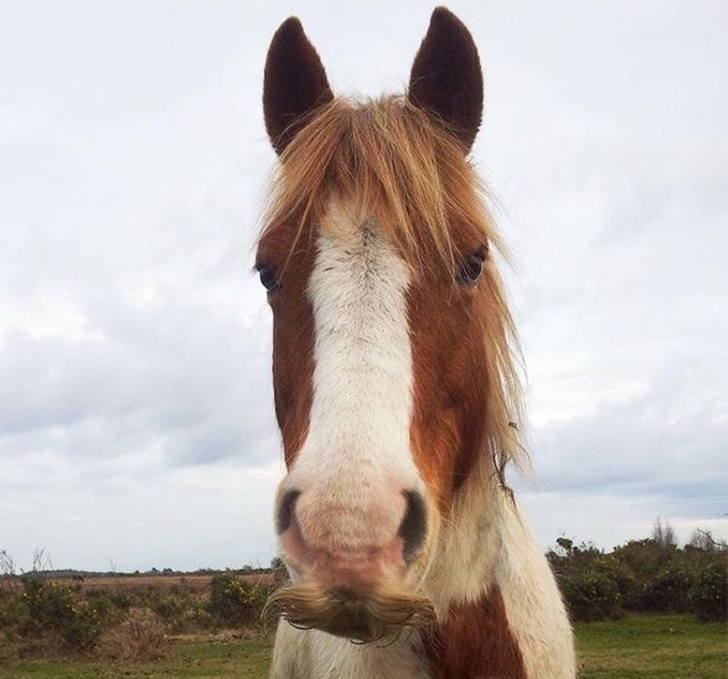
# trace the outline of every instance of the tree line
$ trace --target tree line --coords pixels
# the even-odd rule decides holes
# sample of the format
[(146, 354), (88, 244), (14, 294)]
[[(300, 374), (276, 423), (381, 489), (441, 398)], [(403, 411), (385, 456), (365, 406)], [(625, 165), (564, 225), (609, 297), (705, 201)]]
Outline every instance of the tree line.
[(607, 553), (590, 543), (574, 544), (573, 540), (563, 537), (556, 540), (556, 546), (546, 553), (555, 573), (573, 621), (616, 619), (628, 613), (693, 613), (702, 621), (728, 620), (728, 545), (707, 531), (696, 530), (685, 546), (678, 546), (674, 529), (657, 519), (651, 538), (629, 541)]

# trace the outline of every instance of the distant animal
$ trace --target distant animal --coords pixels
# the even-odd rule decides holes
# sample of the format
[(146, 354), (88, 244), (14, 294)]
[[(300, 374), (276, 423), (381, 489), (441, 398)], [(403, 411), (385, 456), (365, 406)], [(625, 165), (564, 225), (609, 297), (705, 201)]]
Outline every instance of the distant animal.
[(279, 160), (258, 245), (256, 267), (273, 313), (273, 374), (276, 416), (281, 431), (287, 473), (278, 490), (274, 514), (281, 553), (292, 581), (272, 595), (266, 608), (280, 617), (273, 655), (272, 678), (343, 678), (560, 679), (576, 676), (572, 632), (554, 577), (505, 482), (505, 466), (524, 457), (519, 431), (520, 407), (516, 333), (493, 256), (503, 246), (482, 200), (479, 181), (467, 157), (482, 121), (483, 83), (477, 48), (467, 28), (446, 8), (437, 8), (413, 64), (407, 94), (362, 101), (334, 97), (318, 55), (295, 16), (285, 20), (273, 37), (265, 64), (263, 101), (266, 129)]

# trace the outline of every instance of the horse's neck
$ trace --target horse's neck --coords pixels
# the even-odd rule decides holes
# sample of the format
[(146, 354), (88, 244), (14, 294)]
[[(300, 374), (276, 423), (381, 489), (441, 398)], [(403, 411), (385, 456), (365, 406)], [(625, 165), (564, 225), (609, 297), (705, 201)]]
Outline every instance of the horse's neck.
[(442, 527), (437, 553), (423, 586), (435, 605), (438, 615), (438, 628), (429, 648), (435, 677), (471, 676), (552, 679), (574, 677), (574, 663), (570, 628), (561, 598), (547, 560), (520, 514), (514, 500), (499, 484), (485, 460), (461, 490), (449, 516)]
[(502, 523), (504, 516), (504, 500), (503, 493), (483, 464), (483, 469), (476, 469), (469, 480), (458, 493), (449, 514), (444, 517), (436, 553), (424, 583), (424, 590), (434, 603), (439, 618), (446, 616), (450, 605), (457, 602), (477, 600), (496, 583), (499, 563), (503, 556)]

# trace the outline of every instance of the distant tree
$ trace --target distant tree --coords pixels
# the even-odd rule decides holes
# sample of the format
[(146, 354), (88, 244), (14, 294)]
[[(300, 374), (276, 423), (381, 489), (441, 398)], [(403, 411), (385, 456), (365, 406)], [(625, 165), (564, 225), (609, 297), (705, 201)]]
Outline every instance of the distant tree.
[(660, 517), (658, 517), (653, 528), (652, 538), (657, 544), (667, 546), (677, 546), (677, 538), (674, 529), (669, 522), (662, 523)]
[(566, 555), (570, 554), (573, 548), (573, 540), (562, 536), (556, 539), (556, 544), (563, 550)]
[(33, 552), (32, 559), (32, 572), (36, 573), (51, 570), (53, 567), (51, 559), (44, 547), (36, 547)]
[(17, 572), (16, 567), (16, 563), (14, 557), (8, 553), (5, 549), (0, 549), (0, 575), (14, 576)]
[(707, 552), (725, 551), (728, 550), (728, 543), (719, 538), (714, 537), (711, 531), (696, 528), (691, 535), (687, 545), (693, 548)]

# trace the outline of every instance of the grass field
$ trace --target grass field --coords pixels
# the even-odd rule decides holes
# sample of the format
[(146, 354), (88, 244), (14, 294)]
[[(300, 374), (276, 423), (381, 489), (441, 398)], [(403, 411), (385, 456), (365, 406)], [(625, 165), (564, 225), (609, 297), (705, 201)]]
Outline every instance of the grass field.
[[(725, 624), (716, 623), (706, 624), (696, 622), (692, 616), (640, 616), (613, 622), (580, 624), (576, 627), (581, 679), (726, 679), (728, 638)], [(53, 661), (27, 660), (0, 660), (0, 679), (261, 679), (267, 676), (270, 659), (270, 644), (259, 640), (231, 639), (222, 640), (177, 640), (165, 660), (148, 663), (118, 665), (80, 660)]]
[(580, 674), (581, 679), (725, 679), (728, 675), (728, 629), (724, 623), (700, 623), (692, 616), (639, 616), (613, 622), (584, 623), (576, 626)]
[(175, 642), (168, 657), (160, 661), (128, 664), (106, 663), (98, 661), (68, 660), (64, 661), (35, 660), (0, 662), (0, 679), (262, 679), (267, 678), (270, 661), (270, 644), (255, 640), (227, 640), (222, 642), (198, 641)]

